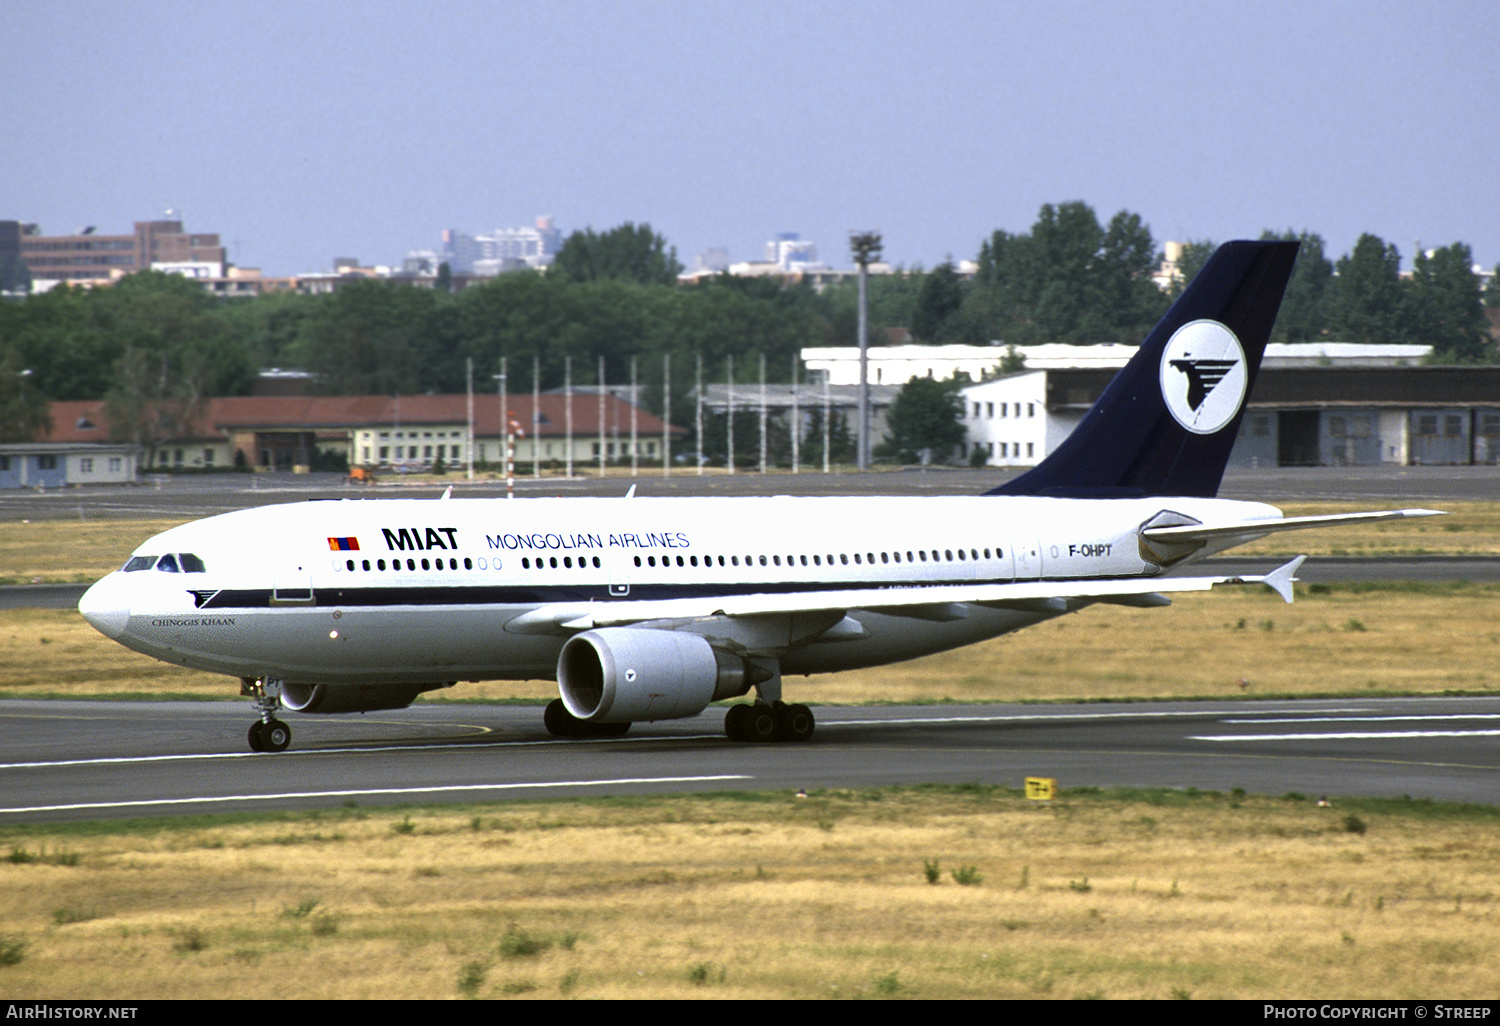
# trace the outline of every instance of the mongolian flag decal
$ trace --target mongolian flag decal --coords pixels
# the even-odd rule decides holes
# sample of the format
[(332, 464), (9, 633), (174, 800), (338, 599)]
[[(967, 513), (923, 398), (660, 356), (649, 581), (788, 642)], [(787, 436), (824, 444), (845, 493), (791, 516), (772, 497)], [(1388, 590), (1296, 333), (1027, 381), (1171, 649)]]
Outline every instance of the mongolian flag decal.
[(359, 551), (360, 548), (357, 537), (331, 537), (327, 539), (331, 551)]

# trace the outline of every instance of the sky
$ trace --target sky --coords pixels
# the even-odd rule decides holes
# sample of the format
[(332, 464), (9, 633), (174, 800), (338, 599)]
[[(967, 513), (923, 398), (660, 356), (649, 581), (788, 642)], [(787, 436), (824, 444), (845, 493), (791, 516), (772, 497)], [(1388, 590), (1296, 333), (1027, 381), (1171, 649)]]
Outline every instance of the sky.
[(0, 39), (0, 218), (39, 223), (45, 234), (68, 234), (87, 224), (113, 235), (173, 210), (189, 231), (219, 233), (232, 262), (276, 275), (329, 270), (336, 255), (396, 265), (410, 249), (437, 249), (445, 227), (476, 234), (552, 216), (562, 232), (648, 222), (690, 267), (696, 254), (720, 246), (736, 261), (763, 258), (765, 241), (786, 230), (815, 241), (828, 265), (849, 267), (849, 231), (879, 229), (888, 262), (910, 268), (972, 258), (992, 231), (1029, 232), (1042, 204), (1084, 200), (1104, 222), (1120, 209), (1141, 215), (1157, 241), (1256, 237), (1265, 229), (1317, 232), (1335, 259), (1367, 232), (1397, 246), (1407, 267), (1414, 250), (1465, 242), (1485, 268), (1500, 263), (1500, 25), (1493, 0), (1262, 2), (871, 0), (447, 0), (443, 3), (255, 0), (6, 0)]

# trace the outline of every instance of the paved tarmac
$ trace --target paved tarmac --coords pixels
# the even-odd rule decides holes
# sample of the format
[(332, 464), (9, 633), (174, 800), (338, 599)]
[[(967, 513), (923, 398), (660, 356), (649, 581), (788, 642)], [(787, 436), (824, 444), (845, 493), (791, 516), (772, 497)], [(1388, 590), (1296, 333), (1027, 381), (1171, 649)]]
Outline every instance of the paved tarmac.
[(1155, 786), (1332, 798), (1335, 812), (1343, 795), (1496, 803), (1500, 790), (1500, 698), (1345, 699), (1341, 700), (915, 707), (817, 708), (818, 732), (807, 744), (736, 744), (723, 738), (721, 708), (690, 719), (635, 726), (623, 740), (562, 742), (544, 733), (540, 708), (439, 703), (365, 716), (287, 716), (295, 736), (290, 751), (252, 755), (244, 743), (251, 712), (241, 703), (0, 701), (0, 822), (33, 822), (369, 805), (734, 790), (785, 791), (908, 784), (981, 782), (1019, 788), (1027, 776), (1053, 777), (1062, 786)]

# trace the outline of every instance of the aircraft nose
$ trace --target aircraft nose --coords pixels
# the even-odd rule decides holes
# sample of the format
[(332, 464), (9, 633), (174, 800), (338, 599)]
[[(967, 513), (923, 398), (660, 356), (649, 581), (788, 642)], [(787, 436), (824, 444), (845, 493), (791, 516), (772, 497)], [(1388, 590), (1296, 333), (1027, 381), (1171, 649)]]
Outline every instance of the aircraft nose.
[(98, 581), (86, 591), (80, 600), (78, 608), (80, 613), (93, 627), (112, 640), (118, 640), (125, 630), (130, 616), (130, 610), (115, 575), (112, 574)]

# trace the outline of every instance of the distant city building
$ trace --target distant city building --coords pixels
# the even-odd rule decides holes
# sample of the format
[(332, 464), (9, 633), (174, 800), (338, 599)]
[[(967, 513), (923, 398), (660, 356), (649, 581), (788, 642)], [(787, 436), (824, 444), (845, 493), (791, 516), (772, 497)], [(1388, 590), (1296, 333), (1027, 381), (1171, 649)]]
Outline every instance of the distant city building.
[(797, 272), (823, 269), (825, 265), (819, 262), (816, 245), (810, 240), (803, 240), (797, 232), (782, 232), (766, 244), (766, 261), (777, 265), (783, 272)]
[(37, 225), (0, 220), (0, 273), (4, 272), (6, 254), (15, 248), (28, 271), (35, 290), (42, 291), (52, 283), (106, 281), (136, 272), (154, 268), (198, 278), (225, 278), (225, 250), (215, 233), (186, 233), (180, 220), (136, 222), (131, 235), (98, 235), (92, 225), (68, 236), (45, 236)]
[(690, 275), (713, 274), (718, 274), (726, 272), (730, 266), (727, 249), (722, 247), (711, 247), (696, 255)]
[[(445, 230), (442, 234), (442, 246), (437, 255), (439, 263), (447, 262), (452, 273), (490, 276), (522, 268), (545, 268), (552, 263), (562, 244), (562, 233), (554, 225), (551, 216), (537, 217), (534, 227), (498, 229), (491, 233), (471, 236), (454, 229)], [(408, 259), (425, 254), (413, 253)]]
[(792, 277), (830, 273), (825, 264), (818, 260), (816, 245), (810, 240), (803, 240), (796, 232), (782, 232), (766, 243), (765, 260), (734, 263), (728, 266), (728, 274), (744, 277), (783, 276)]

